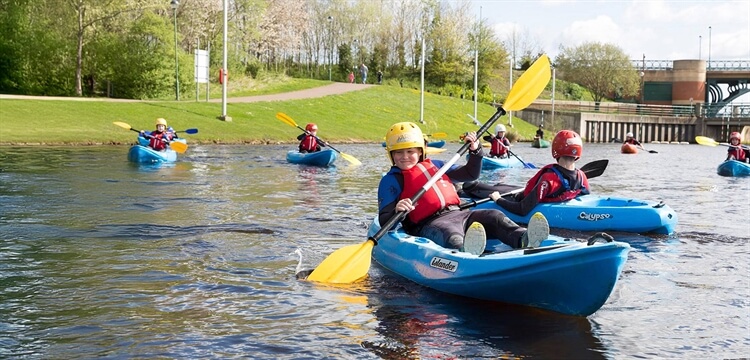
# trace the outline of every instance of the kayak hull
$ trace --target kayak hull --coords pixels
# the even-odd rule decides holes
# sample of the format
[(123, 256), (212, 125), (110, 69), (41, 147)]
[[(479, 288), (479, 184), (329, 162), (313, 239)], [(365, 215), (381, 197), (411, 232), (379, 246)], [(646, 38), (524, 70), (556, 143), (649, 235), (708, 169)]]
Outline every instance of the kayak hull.
[[(137, 145), (133, 145), (129, 150), (128, 155), (128, 160), (135, 163), (144, 164), (148, 164), (169, 162), (173, 162), (177, 160), (177, 152), (169, 148), (163, 151), (157, 151), (148, 146), (149, 140), (143, 137), (139, 136)], [(185, 139), (176, 139), (180, 142), (185, 143)]]
[[(438, 291), (471, 298), (535, 307), (568, 315), (587, 316), (597, 311), (608, 299), (622, 271), (630, 247), (627, 243), (617, 242), (587, 244), (554, 236), (546, 239), (538, 249), (512, 250), (497, 240), (488, 240), (488, 247), (484, 254), (479, 256), (444, 248), (426, 238), (409, 236), (400, 230), (387, 232), (373, 249), (372, 258), (383, 267), (411, 281)], [(370, 225), (368, 233), (371, 237), (381, 228), (376, 220)]]
[(626, 154), (636, 154), (638, 151), (637, 146), (632, 144), (626, 143), (624, 143), (621, 147), (621, 153)]
[(532, 147), (537, 148), (548, 148), (550, 145), (550, 141), (538, 138), (534, 138), (532, 142)]
[(483, 157), (482, 162), (482, 170), (492, 170), (508, 168), (523, 168), (525, 167), (523, 162), (514, 156), (513, 155), (503, 158), (497, 158), (486, 156)]
[(286, 158), (289, 163), (314, 166), (325, 167), (332, 166), (338, 157), (338, 155), (333, 149), (324, 149), (320, 151), (309, 153), (301, 153), (295, 150), (288, 152)]
[(735, 160), (728, 160), (721, 163), (717, 168), (717, 174), (721, 176), (736, 177), (746, 176), (750, 176), (750, 164), (742, 162)]
[(504, 209), (492, 201), (476, 205), (477, 209), (498, 209), (502, 211), (514, 222), (527, 225), (534, 212), (540, 212), (545, 215), (551, 227), (581, 231), (614, 231), (640, 233), (672, 234), (678, 220), (676, 212), (669, 206), (661, 202), (646, 201), (628, 198), (592, 195), (583, 195), (567, 201), (555, 203), (540, 203), (528, 214), (524, 216), (514, 214)]
[(138, 145), (134, 145), (129, 149), (128, 156), (128, 160), (135, 163), (144, 164), (154, 163), (173, 162), (177, 160), (177, 154), (174, 150), (168, 149), (161, 151), (156, 151), (147, 146)]

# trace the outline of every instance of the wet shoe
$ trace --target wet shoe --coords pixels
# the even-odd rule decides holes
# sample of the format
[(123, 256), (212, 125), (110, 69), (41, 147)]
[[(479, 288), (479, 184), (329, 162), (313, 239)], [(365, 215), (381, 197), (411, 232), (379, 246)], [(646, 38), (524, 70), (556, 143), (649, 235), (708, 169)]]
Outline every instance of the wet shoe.
[(527, 231), (522, 238), (522, 248), (535, 248), (540, 246), (541, 242), (549, 237), (549, 225), (547, 220), (542, 213), (538, 212), (531, 217), (528, 226)]
[(484, 252), (486, 245), (486, 234), (484, 228), (481, 223), (473, 222), (467, 230), (464, 238), (463, 247), (460, 251), (470, 253), (474, 255), (480, 255)]
[(587, 241), (587, 245), (592, 245), (599, 241), (607, 242), (611, 242), (615, 239), (610, 235), (604, 232), (599, 232), (591, 236)]

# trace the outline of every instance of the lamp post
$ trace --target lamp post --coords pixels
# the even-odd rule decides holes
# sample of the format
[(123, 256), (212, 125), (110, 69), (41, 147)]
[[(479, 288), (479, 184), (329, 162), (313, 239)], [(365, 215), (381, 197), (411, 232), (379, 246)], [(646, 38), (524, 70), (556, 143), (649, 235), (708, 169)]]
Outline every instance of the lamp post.
[(179, 5), (179, 0), (171, 0), (171, 6), (173, 10), (174, 18), (174, 32), (175, 54), (175, 88), (176, 100), (178, 101), (180, 100), (179, 91), (179, 77), (178, 64), (177, 41), (177, 24), (176, 11)]
[(329, 81), (332, 81), (332, 72), (331, 65), (332, 67), (333, 48), (332, 27), (332, 22), (333, 18), (332, 16), (328, 16), (327, 18), (329, 23), (329, 40), (330, 44), (329, 55)]
[(711, 31), (712, 27), (710, 26), (707, 28), (709, 29), (708, 48), (708, 69), (712, 68), (711, 67)]

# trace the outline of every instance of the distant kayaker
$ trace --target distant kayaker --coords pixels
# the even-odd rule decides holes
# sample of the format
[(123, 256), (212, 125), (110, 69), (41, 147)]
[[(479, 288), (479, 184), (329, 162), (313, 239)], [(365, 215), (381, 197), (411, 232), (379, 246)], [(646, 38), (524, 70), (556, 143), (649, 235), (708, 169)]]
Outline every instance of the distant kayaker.
[(625, 144), (629, 144), (634, 145), (641, 149), (642, 150), (646, 151), (646, 150), (639, 141), (635, 139), (633, 134), (632, 132), (628, 132), (626, 135), (626, 138), (624, 142)]
[(483, 137), (484, 140), (490, 142), (490, 147), (489, 156), (497, 158), (504, 158), (508, 156), (508, 151), (511, 146), (510, 141), (505, 137), (506, 131), (506, 127), (502, 124), (498, 124), (495, 128), (495, 135), (488, 135)]
[(141, 136), (149, 139), (149, 147), (157, 151), (162, 151), (166, 150), (169, 141), (173, 140), (173, 133), (166, 132), (167, 126), (167, 121), (163, 118), (158, 118), (156, 121), (156, 130), (149, 133), (142, 130), (140, 133)]
[(538, 203), (560, 202), (572, 199), (579, 195), (589, 193), (589, 186), (586, 174), (580, 170), (576, 168), (575, 164), (582, 154), (582, 139), (575, 131), (563, 130), (556, 134), (551, 146), (552, 157), (556, 159), (556, 163), (547, 165), (540, 169), (527, 183), (524, 191), (508, 198), (501, 197), (498, 191), (493, 192), (489, 196), (497, 205), (517, 215), (524, 216), (531, 212)]
[(298, 136), (297, 139), (300, 140), (299, 148), (299, 152), (303, 153), (307, 153), (321, 151), (321, 147), (326, 146), (325, 142), (319, 140), (316, 135), (318, 128), (315, 123), (308, 123), (305, 128), (306, 132)]
[(750, 161), (750, 159), (747, 154), (748, 150), (744, 150), (741, 141), (741, 136), (739, 132), (731, 132), (729, 140), (729, 147), (727, 151), (727, 156), (726, 160), (736, 160), (741, 162)]
[(477, 255), (484, 251), (486, 244), (486, 234), (514, 248), (536, 247), (540, 245), (541, 241), (549, 237), (549, 225), (543, 216), (532, 218), (528, 229), (519, 226), (497, 209), (484, 209), (469, 211), (459, 211), (460, 199), (452, 182), (475, 181), (480, 175), (482, 159), (482, 150), (478, 142), (476, 133), (472, 132), (466, 134), (464, 141), (470, 144), (469, 158), (466, 165), (451, 167), (414, 205), (410, 198), (415, 195), (445, 163), (438, 160), (432, 161), (426, 158), (424, 139), (422, 131), (416, 124), (409, 122), (402, 122), (393, 125), (386, 134), (386, 146), (387, 156), (392, 165), (388, 173), (380, 179), (378, 191), (379, 221), (383, 225), (398, 212), (408, 212), (402, 224), (407, 233), (428, 238), (443, 247), (456, 249)]
[(544, 137), (543, 125), (540, 124), (536, 132), (536, 138), (541, 139), (545, 138)]

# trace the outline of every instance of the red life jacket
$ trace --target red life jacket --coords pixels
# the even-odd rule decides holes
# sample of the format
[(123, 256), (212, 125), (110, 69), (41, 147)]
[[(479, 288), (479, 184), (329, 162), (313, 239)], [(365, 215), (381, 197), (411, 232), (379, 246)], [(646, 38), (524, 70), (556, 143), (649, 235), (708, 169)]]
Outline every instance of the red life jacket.
[(315, 137), (311, 135), (305, 135), (305, 136), (300, 143), (299, 148), (300, 151), (304, 150), (305, 151), (309, 152), (313, 152), (317, 151), (318, 142), (317, 141), (316, 137)]
[(743, 147), (739, 146), (730, 145), (727, 151), (728, 151), (728, 155), (733, 155), (734, 159), (741, 162), (745, 160), (745, 151), (741, 148)]
[[(460, 200), (454, 186), (447, 175), (443, 174), (441, 178), (429, 189), (418, 200), (414, 210), (408, 214), (409, 219), (416, 224), (450, 205), (458, 205)], [(408, 170), (402, 170), (404, 181), (403, 189), (400, 195), (399, 199), (411, 198), (440, 170), (428, 158)]]
[[(524, 192), (524, 196), (528, 196), (536, 185), (543, 181), (549, 183), (550, 188), (547, 194), (543, 198), (537, 199), (541, 203), (560, 202), (572, 199), (581, 194), (589, 194), (589, 187), (586, 175), (581, 170), (576, 169), (578, 175), (575, 183), (571, 184), (571, 181), (564, 176), (561, 172), (554, 167), (555, 164), (548, 164), (541, 169), (528, 181)], [(542, 184), (538, 190), (540, 195), (545, 191), (541, 187), (546, 185)]]
[(507, 144), (505, 144), (505, 137), (501, 138), (496, 137), (492, 139), (491, 144), (490, 155), (492, 156), (501, 157), (506, 155), (507, 153)]
[(157, 151), (162, 151), (166, 149), (167, 143), (166, 141), (168, 138), (164, 132), (160, 132), (152, 131), (149, 140), (149, 146)]

